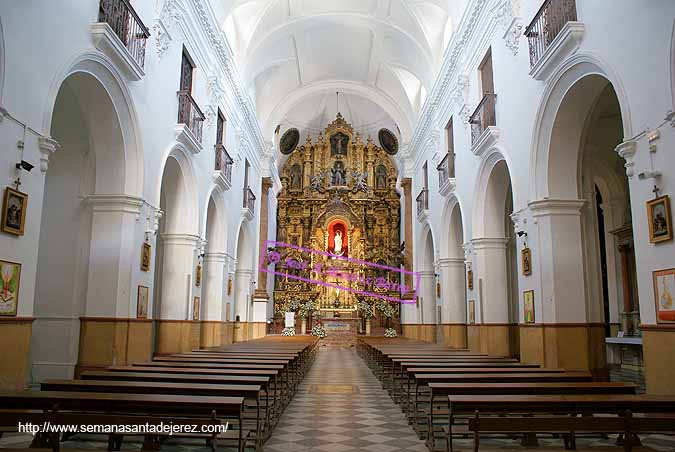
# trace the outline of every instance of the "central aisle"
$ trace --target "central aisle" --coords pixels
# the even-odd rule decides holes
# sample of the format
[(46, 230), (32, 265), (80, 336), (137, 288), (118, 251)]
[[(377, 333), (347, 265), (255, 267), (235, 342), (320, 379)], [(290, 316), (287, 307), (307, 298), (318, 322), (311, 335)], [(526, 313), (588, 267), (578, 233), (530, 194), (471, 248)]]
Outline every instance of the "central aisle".
[(399, 408), (382, 388), (378, 381), (352, 348), (322, 347), (314, 363), (265, 447), (266, 452), (283, 452), (319, 450), (329, 452), (356, 451), (390, 452), (399, 451), (428, 451), (423, 441), (418, 439)]

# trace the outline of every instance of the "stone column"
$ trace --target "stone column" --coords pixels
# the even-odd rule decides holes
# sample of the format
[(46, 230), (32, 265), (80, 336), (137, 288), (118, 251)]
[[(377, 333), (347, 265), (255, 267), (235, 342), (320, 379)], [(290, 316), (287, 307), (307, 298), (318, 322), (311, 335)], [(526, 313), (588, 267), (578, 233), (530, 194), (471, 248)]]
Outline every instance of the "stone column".
[(235, 322), (235, 333), (234, 331), (235, 342), (247, 340), (250, 338), (249, 326), (248, 324), (252, 319), (252, 313), (250, 312), (249, 299), (251, 283), (251, 279), (253, 275), (253, 271), (249, 269), (239, 269), (235, 270), (234, 285), (235, 296), (234, 299), (235, 321), (238, 315), (240, 322)]
[(465, 278), (465, 267), (464, 258), (444, 258), (439, 260), (439, 267), (441, 290), (442, 309), (441, 310), (441, 327), (443, 340), (443, 344), (455, 348), (467, 348), (466, 303)]
[(142, 361), (150, 358), (152, 351), (152, 324), (150, 319), (136, 319), (136, 307), (137, 289), (132, 278), (132, 268), (138, 268), (140, 260), (140, 243), (136, 236), (138, 219), (144, 203), (142, 199), (123, 195), (93, 195), (86, 199), (92, 210), (92, 230), (89, 250), (87, 292), (84, 314), (80, 319), (80, 339), (77, 368), (92, 368), (126, 364), (132, 361)]
[(204, 285), (202, 293), (202, 297), (203, 311), (201, 316), (202, 324), (200, 345), (204, 347), (217, 346), (224, 344), (225, 340), (224, 334), (225, 326), (222, 321), (223, 311), (224, 274), (227, 257), (225, 253), (206, 253), (203, 261), (204, 269)]
[[(271, 177), (263, 177), (261, 186), (260, 215), (259, 242), (259, 249), (261, 254), (266, 252), (265, 242), (268, 238), (269, 218), (269, 201), (268, 197), (269, 191), (273, 184)], [(262, 265), (258, 270), (257, 287), (254, 294), (254, 300), (257, 302), (267, 302), (269, 295), (267, 291), (267, 273), (263, 271)]]
[[(538, 267), (541, 277), (541, 293), (535, 296), (535, 306), (542, 306), (541, 317), (543, 321), (540, 356), (547, 367), (574, 369), (598, 370), (605, 367), (604, 340), (604, 326), (600, 324), (593, 324), (588, 321), (587, 293), (584, 257), (581, 210), (586, 201), (582, 200), (547, 199), (529, 203), (538, 229)], [(537, 304), (538, 298), (543, 303)]]
[(199, 346), (199, 322), (192, 321), (192, 314), (189, 309), (192, 305), (192, 293), (195, 252), (199, 244), (200, 239), (197, 235), (168, 233), (160, 236), (162, 248), (162, 266), (160, 302), (160, 317), (157, 321), (157, 352), (163, 354), (189, 351)]
[[(401, 183), (404, 193), (404, 226), (403, 224), (405, 245), (404, 256), (405, 260), (404, 267), (406, 271), (413, 271), (413, 234), (412, 230), (413, 214), (412, 189), (412, 178), (403, 178)], [(414, 338), (418, 337), (415, 328), (419, 318), (418, 313), (419, 297), (416, 304), (410, 303), (403, 303), (401, 307), (401, 326), (403, 336)], [(404, 283), (407, 287), (412, 288), (416, 282), (412, 276), (407, 273), (404, 278)], [(414, 293), (410, 292), (403, 295), (404, 300), (411, 301)]]
[(422, 297), (422, 302), (420, 308), (420, 325), (418, 325), (418, 339), (428, 342), (436, 343), (436, 317), (437, 305), (436, 298), (436, 279), (434, 271), (431, 271), (424, 271), (420, 272), (420, 287), (418, 292)]
[(480, 323), (480, 343), (481, 351), (491, 354), (506, 356), (510, 355), (510, 346), (508, 292), (508, 280), (506, 260), (506, 248), (507, 238), (474, 238), (472, 242), (475, 254), (474, 281), (474, 292), (478, 292), (475, 298), (476, 323)]

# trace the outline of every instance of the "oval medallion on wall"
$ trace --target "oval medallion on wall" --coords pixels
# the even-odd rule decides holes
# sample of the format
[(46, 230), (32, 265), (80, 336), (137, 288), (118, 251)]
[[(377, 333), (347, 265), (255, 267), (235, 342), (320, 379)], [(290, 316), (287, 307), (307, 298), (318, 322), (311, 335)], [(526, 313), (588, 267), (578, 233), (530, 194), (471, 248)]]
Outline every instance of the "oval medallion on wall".
[(279, 144), (281, 154), (290, 154), (297, 146), (299, 142), (300, 135), (298, 129), (292, 128), (284, 132), (281, 138)]
[(395, 155), (398, 151), (398, 141), (395, 135), (389, 130), (384, 128), (379, 130), (378, 135), (379, 141), (382, 148), (390, 155)]

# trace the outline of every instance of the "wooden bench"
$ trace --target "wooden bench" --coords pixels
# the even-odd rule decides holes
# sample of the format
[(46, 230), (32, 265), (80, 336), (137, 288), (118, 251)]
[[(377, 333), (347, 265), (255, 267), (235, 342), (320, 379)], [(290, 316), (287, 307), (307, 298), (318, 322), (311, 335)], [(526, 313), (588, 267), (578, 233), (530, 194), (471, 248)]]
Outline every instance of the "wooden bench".
[[(217, 436), (218, 440), (235, 440), (239, 451), (243, 451), (246, 446), (249, 432), (242, 428), (243, 397), (215, 397), (139, 394), (99, 393), (88, 393), (65, 391), (1, 391), (0, 396), (0, 425), (5, 426), (10, 423), (18, 430), (17, 416), (27, 415), (31, 410), (56, 415), (69, 415), (71, 420), (79, 425), (125, 425), (126, 421), (131, 425), (144, 425), (152, 420), (162, 420), (178, 425), (188, 425), (192, 422), (202, 425), (219, 423), (226, 421), (237, 429)], [(109, 434), (109, 448), (119, 450), (124, 434)], [(41, 440), (46, 437), (52, 448), (57, 447), (58, 436), (50, 435), (41, 435)], [(214, 452), (216, 447), (214, 435), (189, 435), (209, 438)], [(167, 435), (144, 435), (147, 442), (156, 442), (158, 437)], [(61, 425), (58, 419), (54, 425)]]
[(672, 418), (664, 417), (633, 417), (631, 411), (627, 410), (623, 416), (617, 417), (580, 417), (576, 416), (504, 417), (481, 417), (477, 410), (475, 416), (469, 420), (468, 429), (473, 433), (474, 441), (474, 452), (479, 452), (480, 433), (497, 434), (528, 433), (553, 433), (562, 434), (565, 442), (565, 450), (577, 450), (575, 435), (579, 433), (619, 433), (623, 439), (623, 448), (625, 452), (631, 452), (635, 445), (640, 445), (639, 437), (633, 435), (649, 433), (671, 434), (675, 433), (675, 422)]
[[(245, 403), (242, 415), (245, 428), (252, 429), (255, 433), (257, 450), (261, 450), (265, 426), (266, 414), (261, 409), (259, 394), (261, 389), (261, 385), (230, 385), (183, 383), (150, 382), (133, 381), (80, 380), (47, 380), (41, 383), (42, 391), (65, 391), (88, 392), (119, 393), (163, 394), (226, 397), (244, 397)], [(246, 426), (248, 418), (247, 401), (254, 403), (252, 413), (254, 417), (254, 424)]]
[[(428, 419), (427, 423), (428, 429), (427, 443), (431, 449), (435, 449), (436, 445), (435, 433), (442, 433), (444, 428), (437, 428), (438, 421), (447, 423), (447, 417), (449, 413), (448, 395), (488, 395), (513, 394), (635, 394), (637, 386), (631, 383), (617, 382), (529, 382), (525, 383), (432, 383), (428, 385), (430, 389), (429, 406), (424, 412)], [(532, 445), (534, 438), (529, 438)]]
[[(675, 397), (646, 395), (624, 394), (593, 394), (549, 395), (448, 395), (449, 406), (448, 425), (446, 440), (448, 451), (452, 451), (452, 439), (454, 418), (458, 416), (472, 416), (477, 411), (483, 415), (510, 414), (574, 416), (581, 414), (585, 416), (598, 415), (623, 415), (628, 409), (633, 413), (668, 414), (672, 416), (675, 411)], [(675, 419), (668, 417), (671, 428), (670, 432), (675, 433)]]

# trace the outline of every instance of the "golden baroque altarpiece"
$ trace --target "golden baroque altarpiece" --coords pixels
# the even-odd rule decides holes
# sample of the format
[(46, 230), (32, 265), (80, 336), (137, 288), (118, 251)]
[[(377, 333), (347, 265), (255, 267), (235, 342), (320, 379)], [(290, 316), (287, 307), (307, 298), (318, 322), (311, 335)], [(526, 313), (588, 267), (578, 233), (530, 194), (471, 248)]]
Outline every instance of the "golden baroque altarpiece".
[[(327, 126), (324, 133), (319, 133), (314, 143), (309, 135), (303, 145), (297, 146), (290, 154), (280, 173), (282, 188), (278, 196), (277, 211), (277, 241), (338, 255), (398, 268), (403, 264), (403, 255), (400, 243), (400, 197), (396, 189), (397, 170), (391, 157), (368, 136), (365, 144), (358, 133), (354, 133), (352, 126), (338, 113), (337, 118)], [(290, 302), (314, 301), (319, 309), (327, 314), (354, 311), (358, 300), (376, 304), (380, 299), (347, 291), (277, 275), (275, 279), (275, 314), (282, 316)], [(278, 248), (282, 262), (289, 258), (295, 259), (328, 260), (331, 266), (337, 266), (349, 273), (375, 277), (382, 276), (389, 280), (397, 279), (397, 273), (329, 257), (303, 252), (290, 248)], [(373, 291), (397, 297), (399, 293), (373, 287)], [(399, 318), (399, 303), (394, 302), (396, 313), (394, 317)], [(336, 284), (328, 274), (324, 281)], [(309, 262), (310, 268), (317, 262)]]

